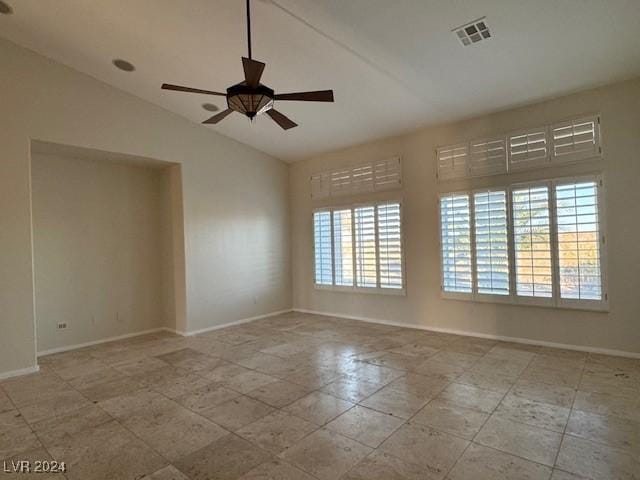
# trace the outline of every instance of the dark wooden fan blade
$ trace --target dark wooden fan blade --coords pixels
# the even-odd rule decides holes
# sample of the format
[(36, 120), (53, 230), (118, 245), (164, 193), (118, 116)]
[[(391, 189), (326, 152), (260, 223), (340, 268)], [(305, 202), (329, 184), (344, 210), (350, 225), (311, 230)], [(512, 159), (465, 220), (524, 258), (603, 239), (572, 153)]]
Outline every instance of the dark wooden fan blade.
[(211, 95), (226, 96), (226, 94), (224, 93), (217, 92), (182, 86), (164, 83), (161, 88), (167, 90), (179, 91), (183, 92), (192, 93), (206, 94)]
[(226, 110), (221, 112), (202, 122), (204, 124), (216, 124), (228, 116), (234, 110), (228, 109)]
[(266, 112), (282, 129), (287, 130), (293, 128), (298, 125), (283, 114), (278, 111), (274, 109), (271, 109)]
[(243, 57), (242, 59), (245, 76), (245, 80), (250, 87), (256, 87), (258, 86), (263, 72), (266, 64), (249, 58)]
[(334, 97), (333, 90), (325, 90), (321, 91), (317, 91), (303, 92), (280, 94), (276, 94), (273, 98), (276, 100), (309, 101), (322, 102), (334, 102)]

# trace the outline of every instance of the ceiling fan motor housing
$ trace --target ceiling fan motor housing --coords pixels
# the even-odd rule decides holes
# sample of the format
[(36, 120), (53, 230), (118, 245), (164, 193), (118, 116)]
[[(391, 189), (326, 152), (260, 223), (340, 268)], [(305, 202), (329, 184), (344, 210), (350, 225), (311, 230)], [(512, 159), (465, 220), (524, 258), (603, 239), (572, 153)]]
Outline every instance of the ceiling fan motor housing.
[(252, 87), (246, 84), (246, 82), (242, 82), (232, 86), (227, 89), (227, 101), (229, 109), (236, 111), (243, 114), (252, 119), (257, 115), (264, 113), (273, 108), (274, 98), (275, 94), (273, 90), (261, 84), (256, 87)]

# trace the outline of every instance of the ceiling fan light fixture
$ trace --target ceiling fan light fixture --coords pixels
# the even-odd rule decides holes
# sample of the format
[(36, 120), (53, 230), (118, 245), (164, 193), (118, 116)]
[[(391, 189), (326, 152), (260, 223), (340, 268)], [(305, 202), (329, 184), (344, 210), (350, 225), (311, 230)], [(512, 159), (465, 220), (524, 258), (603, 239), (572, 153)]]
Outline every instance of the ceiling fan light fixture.
[(13, 9), (9, 4), (2, 0), (0, 0), (0, 14), (9, 15), (13, 14)]
[(165, 90), (169, 90), (226, 97), (228, 108), (205, 120), (203, 124), (214, 125), (225, 119), (232, 112), (239, 112), (252, 120), (258, 115), (265, 113), (285, 131), (298, 125), (281, 112), (274, 109), (274, 101), (295, 101), (334, 102), (333, 90), (312, 91), (277, 94), (270, 88), (259, 82), (267, 64), (252, 59), (250, 0), (246, 0), (247, 26), (247, 35), (248, 57), (242, 57), (245, 80), (228, 88), (226, 93), (165, 83), (160, 87)]

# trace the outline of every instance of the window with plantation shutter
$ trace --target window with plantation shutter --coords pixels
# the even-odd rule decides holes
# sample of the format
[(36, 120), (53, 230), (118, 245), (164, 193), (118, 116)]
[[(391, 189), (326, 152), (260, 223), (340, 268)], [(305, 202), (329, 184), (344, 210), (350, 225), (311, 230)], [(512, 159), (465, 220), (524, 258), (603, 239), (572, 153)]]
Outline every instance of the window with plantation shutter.
[(311, 195), (313, 200), (329, 197), (334, 197), (359, 194), (369, 192), (390, 190), (402, 188), (401, 161), (400, 156), (387, 159), (369, 162), (353, 166), (340, 168), (325, 172), (318, 173), (311, 175)]
[(591, 116), (564, 122), (553, 125), (551, 129), (552, 135), (552, 158), (554, 162), (567, 162), (587, 159), (597, 157), (601, 155), (599, 127), (599, 116)]
[(573, 299), (599, 301), (603, 299), (600, 244), (601, 240), (599, 220), (598, 184), (597, 180), (581, 182), (561, 183), (555, 185), (558, 258), (558, 263), (560, 294), (562, 299)]
[(401, 203), (385, 201), (371, 204), (336, 208), (324, 208), (314, 212), (315, 274), (315, 284), (324, 288), (331, 286), (340, 291), (359, 291), (397, 293), (403, 294), (405, 286), (403, 265)]
[(509, 267), (507, 194), (505, 190), (475, 192), (474, 198), (475, 250), (477, 292), (481, 294), (509, 295), (510, 291), (509, 284)]
[(442, 288), (444, 292), (472, 293), (472, 265), (470, 201), (468, 194), (452, 194), (440, 197), (441, 258), (442, 264)]
[(379, 278), (381, 288), (388, 288), (401, 289), (403, 286), (402, 259), (400, 203), (391, 203), (377, 206), (377, 218)]
[(334, 273), (335, 285), (344, 286), (354, 286), (353, 253), (353, 234), (352, 213), (352, 209), (334, 210), (333, 213), (334, 263)]
[(438, 179), (443, 180), (459, 178), (463, 178), (468, 175), (468, 144), (460, 144), (451, 146), (443, 147), (438, 148), (436, 152), (437, 160), (437, 169)]
[(489, 139), (471, 142), (470, 147), (470, 172), (472, 176), (480, 176), (502, 174), (507, 172), (507, 158), (504, 138)]
[(333, 283), (332, 262), (331, 217), (331, 212), (327, 211), (319, 211), (314, 213), (314, 245), (315, 267), (315, 283), (319, 285), (330, 285)]
[(545, 127), (538, 129), (532, 129), (514, 134), (510, 135), (508, 139), (509, 167), (510, 170), (524, 169), (542, 165), (548, 162), (548, 150), (547, 131)]
[(549, 187), (544, 185), (513, 189), (512, 194), (512, 206), (515, 266), (516, 274), (516, 292), (518, 296), (551, 298), (553, 294), (551, 247), (550, 239), (551, 229), (549, 210)]
[(356, 284), (360, 287), (377, 287), (377, 254), (375, 218), (375, 207), (371, 206), (354, 208), (355, 220), (355, 252)]

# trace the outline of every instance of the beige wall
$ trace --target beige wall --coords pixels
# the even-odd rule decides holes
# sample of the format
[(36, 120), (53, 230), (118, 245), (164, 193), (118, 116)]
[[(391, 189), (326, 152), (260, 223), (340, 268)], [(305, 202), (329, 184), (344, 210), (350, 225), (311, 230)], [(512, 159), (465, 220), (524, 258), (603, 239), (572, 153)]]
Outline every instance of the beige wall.
[[(294, 308), (398, 322), (409, 325), (458, 330), (483, 334), (635, 352), (640, 352), (640, 250), (638, 246), (640, 227), (638, 208), (640, 201), (640, 80), (635, 80), (615, 85), (458, 123), (423, 129), (410, 135), (375, 142), (295, 163), (291, 170), (293, 296)], [(608, 225), (609, 313), (604, 313), (476, 303), (442, 299), (440, 293), (440, 278), (437, 205), (437, 192), (532, 178), (561, 176), (602, 170), (605, 176), (606, 218)], [(312, 228), (312, 207), (309, 182), (310, 174), (334, 167), (399, 155), (403, 158), (404, 191), (395, 194), (403, 197), (404, 232), (407, 288), (406, 296), (339, 293), (315, 289), (313, 285)], [(435, 177), (435, 147), (527, 127), (544, 125), (576, 115), (601, 112), (604, 161), (538, 172), (466, 182), (438, 184)], [(344, 203), (348, 199), (340, 198), (336, 203)]]
[[(163, 286), (172, 282), (170, 247), (164, 245), (171, 230), (163, 228), (163, 224), (169, 222), (170, 204), (161, 200), (170, 194), (162, 191), (169, 186), (163, 169), (131, 166), (104, 161), (35, 154), (32, 158), (32, 192), (37, 346), (39, 352), (162, 327), (176, 322), (172, 316), (172, 292)], [(66, 330), (57, 330), (58, 322), (67, 322)]]
[(0, 375), (32, 367), (36, 364), (35, 347), (34, 286), (31, 220), (30, 145), (32, 139), (128, 154), (181, 164), (184, 225), (186, 329), (195, 330), (288, 308), (291, 304), (289, 244), (288, 166), (282, 162), (207, 129), (4, 40), (0, 40), (0, 87), (2, 105), (0, 116)]

